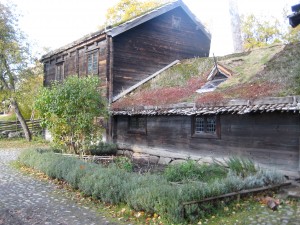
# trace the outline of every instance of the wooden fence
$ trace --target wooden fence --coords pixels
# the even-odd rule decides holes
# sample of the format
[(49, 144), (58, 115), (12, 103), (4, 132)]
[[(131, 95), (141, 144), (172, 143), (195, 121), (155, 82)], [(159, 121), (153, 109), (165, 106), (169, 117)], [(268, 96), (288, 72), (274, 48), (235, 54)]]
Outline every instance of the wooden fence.
[[(23, 131), (23, 130), (19, 121), (0, 121), (0, 133), (4, 131), (12, 132), (16, 132)], [(33, 132), (38, 132), (42, 131), (42, 128), (40, 124), (40, 120), (26, 120), (26, 122), (30, 131)]]

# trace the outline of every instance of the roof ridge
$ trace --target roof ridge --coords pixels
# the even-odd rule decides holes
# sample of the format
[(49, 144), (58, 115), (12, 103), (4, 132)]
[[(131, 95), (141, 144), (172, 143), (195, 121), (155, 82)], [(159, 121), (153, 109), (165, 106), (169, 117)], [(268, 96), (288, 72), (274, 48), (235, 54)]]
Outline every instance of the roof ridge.
[[(172, 1), (157, 7), (129, 20), (123, 22), (117, 26), (108, 29), (108, 27), (86, 35), (72, 42), (50, 52), (42, 56), (41, 59), (42, 60), (56, 54), (58, 54), (84, 42), (94, 38), (103, 34), (109, 35), (113, 37), (119, 34), (139, 25), (152, 19), (151, 16), (147, 19), (146, 17), (158, 11), (162, 11), (157, 15), (153, 15), (153, 18), (169, 11), (175, 8), (180, 6), (191, 19), (204, 34), (209, 38), (211, 38), (211, 34), (208, 30), (201, 22), (189, 9), (182, 0), (172, 0)], [(141, 20), (145, 17), (145, 21)], [(163, 9), (167, 9), (164, 12)], [(127, 26), (127, 28), (123, 28)], [(167, 8), (170, 7), (170, 9)]]

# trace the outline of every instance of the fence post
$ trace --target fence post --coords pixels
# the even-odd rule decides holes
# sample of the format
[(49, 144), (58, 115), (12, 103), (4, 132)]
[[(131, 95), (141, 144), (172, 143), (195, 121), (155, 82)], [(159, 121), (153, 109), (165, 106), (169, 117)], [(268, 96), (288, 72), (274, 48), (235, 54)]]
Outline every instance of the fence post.
[(15, 123), (16, 129), (16, 133), (18, 130), (18, 119), (16, 117), (16, 125)]

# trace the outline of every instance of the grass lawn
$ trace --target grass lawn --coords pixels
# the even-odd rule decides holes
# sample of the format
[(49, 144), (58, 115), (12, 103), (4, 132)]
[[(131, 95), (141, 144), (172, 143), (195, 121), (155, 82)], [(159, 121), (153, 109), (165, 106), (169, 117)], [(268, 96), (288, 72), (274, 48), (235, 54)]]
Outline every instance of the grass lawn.
[(9, 114), (0, 115), (0, 121), (15, 121), (16, 119), (16, 115), (11, 113)]
[(49, 147), (49, 142), (46, 141), (41, 138), (33, 137), (33, 140), (30, 142), (23, 138), (13, 139), (0, 139), (0, 149), (16, 148), (20, 149), (23, 148), (38, 148), (43, 147), (41, 148), (48, 147)]
[(280, 199), (280, 204), (277, 211), (273, 211), (264, 204), (262, 204), (258, 199), (264, 196), (262, 194), (246, 198), (238, 202), (234, 202), (227, 207), (225, 207), (217, 211), (215, 215), (211, 215), (208, 217), (199, 221), (198, 224), (221, 225), (238, 225), (261, 224), (265, 224), (280, 225), (284, 223), (284, 220), (288, 220), (290, 222), (287, 224), (295, 224), (300, 221), (299, 209), (300, 205), (300, 201), (294, 201), (287, 199)]

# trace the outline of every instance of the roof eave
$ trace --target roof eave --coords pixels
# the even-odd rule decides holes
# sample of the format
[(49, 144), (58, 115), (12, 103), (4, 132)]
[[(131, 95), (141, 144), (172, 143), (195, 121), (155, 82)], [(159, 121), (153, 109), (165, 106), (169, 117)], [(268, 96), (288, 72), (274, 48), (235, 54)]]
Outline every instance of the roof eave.
[(275, 111), (300, 113), (300, 96), (289, 96), (287, 97), (267, 97), (254, 100), (240, 99), (232, 99), (227, 102), (214, 103), (199, 105), (198, 106), (194, 103), (184, 103), (171, 105), (161, 106), (144, 106), (128, 108), (118, 109), (112, 110), (112, 115), (147, 115), (151, 116), (158, 115), (187, 115), (216, 114), (228, 113), (235, 114), (245, 114), (257, 112), (273, 112)]
[(59, 48), (49, 52), (41, 57), (40, 61), (42, 62), (46, 60), (54, 55), (56, 55), (68, 50), (75, 47), (76, 46), (80, 45), (85, 42), (89, 41), (98, 37), (100, 37), (106, 33), (106, 31), (104, 28), (103, 30), (97, 31), (84, 36), (85, 37), (83, 37), (72, 42)]
[(197, 26), (197, 28), (201, 30), (205, 35), (207, 38), (211, 40), (211, 34), (208, 30), (201, 22), (190, 10), (184, 3), (180, 0), (180, 5), (183, 9), (188, 15)]

